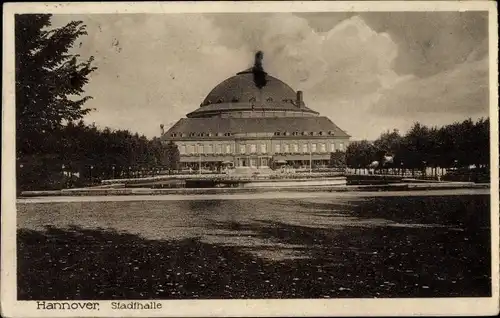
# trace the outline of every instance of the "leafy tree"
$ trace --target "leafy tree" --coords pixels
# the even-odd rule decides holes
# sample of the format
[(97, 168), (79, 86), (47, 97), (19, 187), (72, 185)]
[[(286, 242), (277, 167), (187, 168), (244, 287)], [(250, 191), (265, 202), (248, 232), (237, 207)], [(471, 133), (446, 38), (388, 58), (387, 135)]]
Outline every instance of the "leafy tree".
[(361, 141), (355, 142), (350, 143), (346, 150), (346, 163), (348, 167), (356, 169), (362, 169), (368, 167), (373, 160), (375, 159), (376, 155), (376, 149), (373, 144), (365, 140)]
[(346, 166), (346, 152), (337, 151), (335, 152), (331, 152), (330, 157), (330, 167), (339, 168), (345, 168)]
[(402, 142), (402, 137), (397, 129), (395, 129), (391, 132), (387, 131), (381, 135), (378, 139), (374, 141), (374, 146), (376, 150), (376, 154), (374, 159), (380, 163), (380, 167), (388, 167), (397, 163), (399, 163), (395, 161), (391, 162), (386, 162), (386, 157), (397, 157), (400, 153)]
[(92, 66), (93, 57), (83, 61), (78, 60), (80, 56), (68, 53), (79, 36), (86, 35), (85, 25), (80, 21), (73, 21), (60, 28), (51, 29), (50, 14), (24, 14), (15, 16), (15, 51), (16, 81), (16, 110), (17, 130), (16, 137), (18, 154), (36, 153), (48, 145), (54, 145), (50, 141), (54, 131), (61, 128), (65, 121), (73, 121), (81, 118), (91, 110), (82, 106), (91, 96), (80, 97), (84, 92), (83, 88), (88, 82), (89, 76), (96, 68)]
[(172, 141), (170, 141), (165, 147), (164, 166), (168, 169), (170, 174), (173, 170), (177, 170), (179, 166), (180, 158), (180, 154), (178, 148), (178, 146)]

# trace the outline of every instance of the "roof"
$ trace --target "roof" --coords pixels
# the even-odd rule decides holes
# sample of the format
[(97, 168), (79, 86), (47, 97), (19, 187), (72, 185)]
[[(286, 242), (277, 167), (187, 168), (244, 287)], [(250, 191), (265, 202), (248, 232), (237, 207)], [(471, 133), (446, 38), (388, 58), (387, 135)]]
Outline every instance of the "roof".
[(286, 132), (325, 132), (332, 131), (335, 137), (351, 137), (326, 117), (322, 116), (320, 117), (275, 117), (253, 118), (222, 118), (218, 117), (200, 118), (183, 118), (170, 128), (164, 136), (167, 140), (172, 133), (183, 133), (187, 134), (192, 133), (231, 133), (235, 134), (240, 133), (263, 133)]
[(196, 116), (213, 112), (224, 112), (237, 111), (243, 109), (251, 109), (252, 104), (256, 108), (279, 111), (297, 109), (307, 112), (317, 113), (306, 107), (303, 101), (297, 102), (297, 93), (288, 85), (282, 81), (264, 72), (261, 73), (266, 75), (266, 83), (262, 88), (258, 88), (254, 78), (255, 75), (251, 68), (247, 70), (242, 71), (218, 84), (206, 97), (198, 109), (190, 113), (187, 117)]
[(267, 82), (265, 86), (261, 89), (257, 87), (254, 81), (254, 76), (252, 73), (244, 71), (223, 81), (214, 88), (212, 90), (207, 96), (202, 104), (205, 105), (215, 103), (219, 101), (228, 102), (235, 100), (243, 102), (248, 102), (253, 98), (265, 101), (269, 98), (271, 98), (275, 101), (280, 101), (288, 99), (295, 100), (296, 98), (296, 93), (292, 88), (280, 80), (269, 75), (266, 76)]
[(205, 106), (203, 106), (190, 113), (187, 114), (187, 117), (196, 117), (199, 115), (216, 114), (228, 112), (233, 111), (255, 110), (276, 111), (286, 111), (305, 112), (313, 114), (320, 114), (304, 106), (300, 108), (290, 102), (266, 102), (262, 104), (258, 103), (242, 102), (237, 103), (228, 103), (212, 104)]

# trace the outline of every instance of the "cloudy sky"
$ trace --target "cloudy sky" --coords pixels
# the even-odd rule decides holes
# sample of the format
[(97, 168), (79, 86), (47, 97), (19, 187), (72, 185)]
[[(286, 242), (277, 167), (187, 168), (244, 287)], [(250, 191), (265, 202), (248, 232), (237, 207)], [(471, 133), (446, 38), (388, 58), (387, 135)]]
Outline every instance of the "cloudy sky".
[(86, 93), (94, 98), (86, 106), (96, 109), (84, 120), (96, 123), (99, 127), (124, 128), (151, 137), (159, 135), (159, 126), (162, 122), (167, 128), (187, 113), (196, 109), (213, 87), (225, 79), (252, 65), (255, 51), (264, 50), (264, 67), (268, 73), (283, 80), (295, 89), (304, 91), (304, 99), (308, 106), (329, 117), (356, 139), (375, 139), (383, 131), (396, 128), (404, 132), (416, 121), (431, 125), (441, 125), (471, 117), (475, 119), (488, 115), (488, 54), (487, 12), (440, 12), (338, 13), (265, 13), (85, 15), (57, 15), (53, 17), (53, 26), (60, 26), (71, 20), (81, 20), (87, 25), (88, 35), (78, 41), (74, 51), (84, 57), (94, 56), (97, 69), (86, 89)]

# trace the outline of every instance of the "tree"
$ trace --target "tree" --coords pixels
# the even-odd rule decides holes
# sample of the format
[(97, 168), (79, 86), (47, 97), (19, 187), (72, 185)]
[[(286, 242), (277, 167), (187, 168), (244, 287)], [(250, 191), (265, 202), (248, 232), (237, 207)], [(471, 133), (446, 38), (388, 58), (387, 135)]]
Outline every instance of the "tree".
[(87, 34), (85, 25), (80, 21), (73, 21), (60, 28), (51, 29), (50, 14), (23, 14), (15, 16), (15, 51), (16, 81), (16, 110), (17, 130), (16, 134), (17, 152), (21, 155), (43, 151), (45, 146), (52, 145), (46, 140), (66, 122), (74, 121), (80, 119), (91, 110), (83, 106), (90, 96), (80, 97), (84, 92), (83, 87), (89, 82), (89, 76), (96, 68), (92, 66), (93, 57), (83, 61), (79, 61), (79, 56), (68, 52), (80, 36)]
[(394, 160), (391, 162), (387, 162), (386, 157), (397, 157), (401, 150), (402, 138), (397, 129), (395, 129), (391, 132), (388, 131), (382, 134), (378, 139), (374, 141), (374, 146), (376, 150), (375, 160), (379, 162), (379, 167), (386, 167), (393, 166), (399, 162), (398, 160)]
[(173, 170), (177, 170), (179, 168), (180, 156), (179, 149), (178, 151), (178, 146), (172, 141), (170, 141), (165, 147), (165, 155), (164, 166), (168, 169), (170, 174)]
[(356, 169), (365, 168), (369, 166), (376, 157), (376, 150), (374, 146), (369, 142), (365, 140), (354, 142), (350, 143), (346, 151), (346, 162), (348, 167)]
[(336, 152), (331, 152), (330, 157), (330, 167), (337, 168), (345, 168), (346, 166), (346, 153), (337, 150)]

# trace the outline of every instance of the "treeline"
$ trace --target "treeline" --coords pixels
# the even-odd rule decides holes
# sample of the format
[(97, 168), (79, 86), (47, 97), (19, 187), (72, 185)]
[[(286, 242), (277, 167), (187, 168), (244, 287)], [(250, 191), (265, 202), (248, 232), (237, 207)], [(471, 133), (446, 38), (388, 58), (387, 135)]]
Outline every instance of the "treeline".
[(346, 150), (346, 163), (349, 168), (358, 169), (372, 168), (377, 169), (405, 169), (425, 171), (425, 168), (466, 168), (473, 166), (479, 169), (487, 170), (489, 166), (490, 155), (489, 138), (489, 119), (480, 119), (475, 122), (470, 119), (444, 126), (440, 128), (430, 127), (417, 123), (402, 137), (397, 130), (384, 133), (374, 142), (369, 142), (365, 140), (351, 143)]
[(163, 146), (158, 137), (151, 139), (130, 132), (126, 130), (112, 130), (108, 128), (101, 130), (93, 126), (88, 126), (80, 121), (76, 123), (70, 123), (48, 133), (38, 135), (36, 148), (33, 144), (29, 148), (25, 146), (17, 161), (18, 165), (18, 184), (21, 190), (38, 189), (47, 189), (80, 186), (96, 183), (103, 179), (108, 179), (118, 177), (126, 177), (152, 175), (165, 171), (178, 169), (179, 153), (176, 145), (172, 143)]

